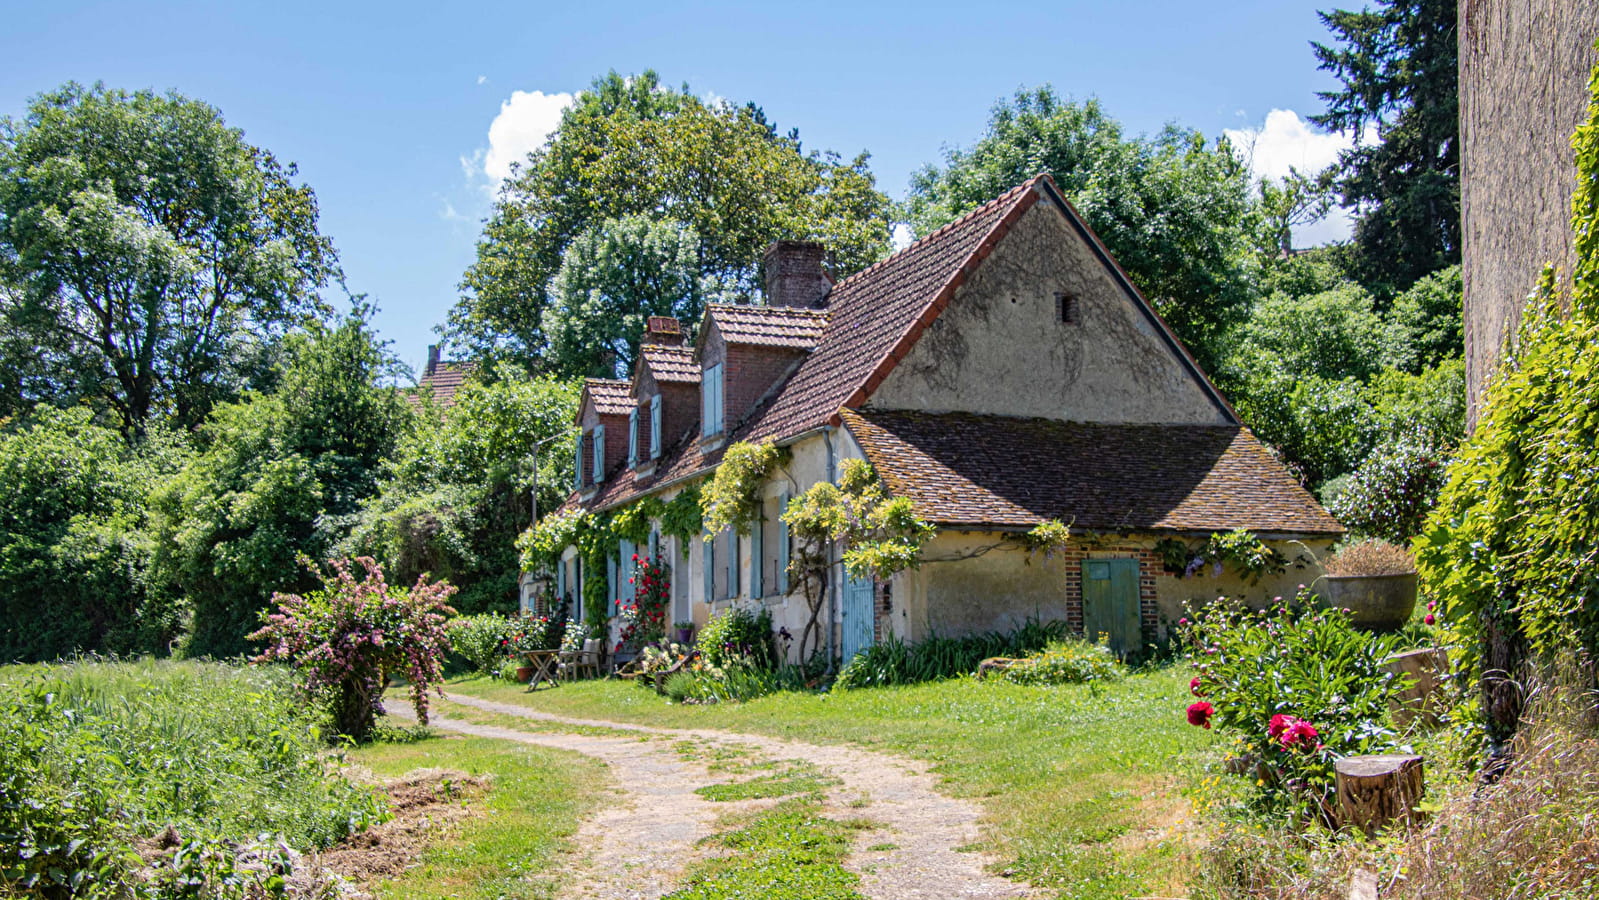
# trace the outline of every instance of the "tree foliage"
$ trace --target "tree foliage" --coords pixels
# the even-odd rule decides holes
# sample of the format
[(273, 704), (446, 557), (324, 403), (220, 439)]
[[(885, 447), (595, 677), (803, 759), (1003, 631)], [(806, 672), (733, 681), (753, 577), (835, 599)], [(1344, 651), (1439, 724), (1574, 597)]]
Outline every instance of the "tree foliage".
[(535, 366), (552, 344), (543, 315), (551, 304), (552, 283), (570, 246), (587, 232), (633, 214), (681, 226), (697, 238), (697, 274), (747, 297), (758, 289), (757, 269), (763, 249), (777, 238), (813, 238), (827, 244), (835, 270), (850, 273), (880, 258), (888, 249), (890, 201), (877, 191), (864, 154), (846, 162), (831, 154), (804, 153), (796, 132), (780, 135), (758, 106), (705, 102), (687, 91), (663, 86), (654, 72), (627, 77), (611, 72), (579, 95), (544, 148), (533, 152), (502, 192), (462, 282), (463, 297), (450, 315), (449, 334), (479, 358), (500, 354)]
[(31, 371), (5, 373), (0, 398), (16, 402), (84, 398), (112, 410), (126, 435), (138, 435), (153, 416), (169, 417), (178, 427), (198, 426), (214, 403), (237, 396), (261, 372), (263, 354), (288, 326), (321, 313), (316, 293), (338, 270), (332, 243), (318, 233), (315, 195), (268, 152), (250, 145), (211, 106), (176, 94), (132, 93), (71, 83), (33, 99), (24, 118), (0, 120), (0, 283), (0, 355), (39, 360)]
[(364, 502), (342, 551), (379, 558), (395, 578), (410, 582), (425, 573), (447, 579), (460, 588), (454, 604), (465, 612), (514, 611), (517, 607), (517, 534), (528, 525), (536, 457), (539, 509), (546, 514), (559, 507), (572, 481), (571, 430), (580, 388), (577, 383), (545, 377), (530, 378), (508, 370), (494, 382), (469, 381), (456, 393), (454, 404), (445, 411), (426, 407), (413, 428), (399, 438), (379, 491)]
[(1460, 261), (1461, 239), (1459, 180), (1458, 56), (1455, 0), (1378, 0), (1376, 9), (1334, 10), (1319, 14), (1333, 34), (1337, 46), (1313, 44), (1320, 66), (1342, 82), (1340, 89), (1319, 94), (1327, 104), (1326, 112), (1310, 119), (1323, 128), (1359, 136), (1375, 124), (1378, 140), (1343, 152), (1339, 162), (1339, 184), (1344, 204), (1357, 212), (1354, 242), (1362, 278), (1382, 295), (1405, 289), (1421, 277)]
[(28, 417), (0, 429), (0, 661), (44, 661), (81, 652), (162, 653), (179, 628), (177, 604), (148, 576), (154, 547), (149, 528), (147, 499), (150, 485), (165, 480), (184, 461), (184, 447), (167, 433), (149, 435), (138, 452), (127, 447), (116, 431), (97, 423), (84, 406), (60, 410), (41, 405)]
[(969, 149), (946, 151), (943, 166), (930, 165), (914, 174), (907, 208), (918, 234), (926, 234), (1041, 172), (1048, 172), (1137, 285), (1202, 362), (1209, 364), (1224, 332), (1243, 317), (1252, 298), (1250, 275), (1253, 248), (1262, 226), (1247, 169), (1225, 143), (1208, 144), (1199, 133), (1170, 126), (1153, 137), (1124, 138), (1120, 125), (1093, 99), (1080, 103), (1059, 97), (1050, 85), (1020, 92), (994, 106), (985, 135)]
[(336, 327), (316, 325), (309, 334), (290, 336), (279, 390), (219, 406), (200, 433), (203, 448), (196, 459), (156, 494), (159, 572), (165, 583), (189, 597), (194, 615), (188, 653), (230, 657), (246, 650), (245, 637), (272, 593), (307, 588), (297, 557), (326, 558), (364, 501), (376, 492), (382, 464), (411, 423), (411, 414), (395, 389), (380, 384), (393, 365), (357, 311)]
[(644, 329), (649, 316), (671, 316), (687, 323), (697, 323), (705, 304), (730, 295), (713, 275), (702, 274), (699, 259), (701, 241), (692, 226), (636, 215), (601, 222), (580, 234), (568, 248), (550, 288), (549, 304), (540, 323), (550, 348), (545, 361), (553, 371), (574, 375), (613, 378), (631, 376)]

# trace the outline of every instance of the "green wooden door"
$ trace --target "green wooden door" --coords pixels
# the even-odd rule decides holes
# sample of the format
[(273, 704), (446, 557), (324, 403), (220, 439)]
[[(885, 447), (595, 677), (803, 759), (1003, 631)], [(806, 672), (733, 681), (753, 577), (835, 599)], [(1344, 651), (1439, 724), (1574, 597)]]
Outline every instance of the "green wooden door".
[(1122, 657), (1140, 651), (1142, 643), (1140, 615), (1139, 562), (1133, 559), (1090, 559), (1082, 562), (1082, 592), (1085, 636), (1090, 640), (1097, 640), (1101, 634), (1108, 635), (1110, 648)]

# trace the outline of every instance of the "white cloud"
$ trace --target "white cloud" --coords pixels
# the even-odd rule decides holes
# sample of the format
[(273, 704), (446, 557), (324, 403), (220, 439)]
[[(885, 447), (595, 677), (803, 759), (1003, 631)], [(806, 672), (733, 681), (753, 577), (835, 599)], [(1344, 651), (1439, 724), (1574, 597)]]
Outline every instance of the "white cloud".
[[(1292, 169), (1311, 177), (1336, 161), (1339, 153), (1355, 145), (1353, 135), (1341, 133), (1319, 133), (1293, 110), (1272, 109), (1260, 128), (1226, 129), (1223, 134), (1249, 165), (1254, 177), (1275, 179), (1287, 176)], [(1295, 228), (1295, 242), (1303, 247), (1349, 238), (1353, 222), (1347, 212), (1335, 207), (1325, 219), (1312, 225)], [(1367, 143), (1377, 138), (1373, 127), (1362, 137)]]
[(526, 92), (518, 90), (502, 103), (500, 110), (489, 126), (488, 137), (489, 145), (461, 158), (461, 165), (471, 180), (485, 175), (490, 183), (487, 188), (491, 194), (511, 174), (513, 165), (523, 162), (529, 152), (540, 148), (559, 124), (562, 112), (574, 102), (574, 96), (569, 93)]
[(476, 81), (479, 86), (487, 82), (487, 75), (478, 75)]
[(892, 226), (891, 233), (891, 243), (893, 252), (898, 252), (909, 246), (914, 240), (914, 233), (910, 225), (906, 223), (897, 223)]

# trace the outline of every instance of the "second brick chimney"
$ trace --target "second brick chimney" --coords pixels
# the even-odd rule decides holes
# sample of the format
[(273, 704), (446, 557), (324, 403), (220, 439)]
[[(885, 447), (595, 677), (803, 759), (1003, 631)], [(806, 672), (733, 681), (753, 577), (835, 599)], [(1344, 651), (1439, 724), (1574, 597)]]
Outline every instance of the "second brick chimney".
[(822, 243), (808, 241), (780, 240), (774, 242), (766, 249), (763, 260), (765, 301), (767, 305), (812, 309), (820, 307), (833, 283), (824, 268), (825, 248)]
[(680, 323), (676, 318), (668, 316), (650, 316), (648, 320), (643, 343), (660, 345), (677, 346), (682, 344), (684, 337)]

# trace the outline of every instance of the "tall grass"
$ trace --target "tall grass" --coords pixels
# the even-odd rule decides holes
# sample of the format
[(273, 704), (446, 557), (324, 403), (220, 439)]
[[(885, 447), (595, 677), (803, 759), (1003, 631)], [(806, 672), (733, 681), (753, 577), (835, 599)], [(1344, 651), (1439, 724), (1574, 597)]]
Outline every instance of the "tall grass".
[(1070, 634), (1063, 620), (1044, 622), (1030, 617), (1022, 626), (1008, 633), (994, 632), (958, 638), (932, 636), (914, 645), (908, 645), (892, 635), (861, 652), (848, 663), (840, 673), (835, 686), (841, 688), (909, 684), (940, 680), (974, 672), (982, 660), (993, 657), (1020, 657), (1043, 650), (1049, 644), (1065, 640)]
[(299, 849), (324, 848), (387, 814), (385, 802), (328, 770), (315, 710), (308, 709), (278, 670), (195, 662), (151, 661), (119, 663), (88, 661), (65, 665), (0, 668), (0, 896), (33, 880), (57, 881), (57, 876), (110, 884), (126, 867), (128, 846), (172, 826), (183, 841), (273, 836)]

